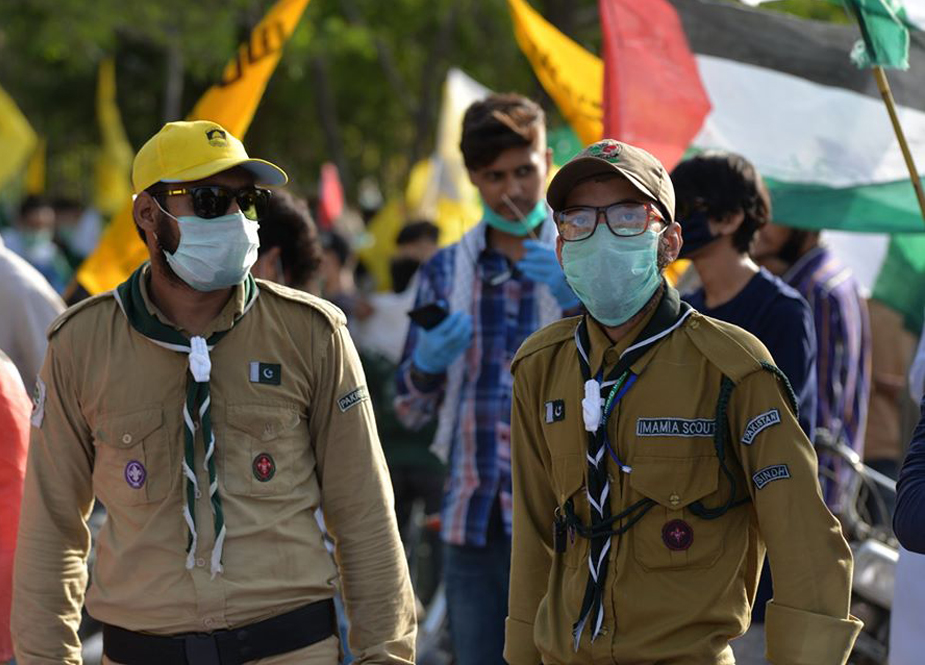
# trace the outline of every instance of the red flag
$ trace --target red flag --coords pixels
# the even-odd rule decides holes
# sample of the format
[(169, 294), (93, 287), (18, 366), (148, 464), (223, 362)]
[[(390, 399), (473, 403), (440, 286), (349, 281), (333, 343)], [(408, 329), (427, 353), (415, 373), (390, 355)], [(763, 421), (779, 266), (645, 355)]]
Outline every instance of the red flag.
[(343, 213), (344, 199), (344, 194), (337, 167), (330, 162), (322, 164), (319, 191), (318, 225), (321, 229), (330, 229), (334, 221)]
[(680, 159), (699, 131), (711, 107), (679, 17), (668, 0), (600, 0), (599, 5), (603, 35), (604, 83), (604, 136), (617, 139), (646, 149), (660, 159), (666, 168), (671, 169)]

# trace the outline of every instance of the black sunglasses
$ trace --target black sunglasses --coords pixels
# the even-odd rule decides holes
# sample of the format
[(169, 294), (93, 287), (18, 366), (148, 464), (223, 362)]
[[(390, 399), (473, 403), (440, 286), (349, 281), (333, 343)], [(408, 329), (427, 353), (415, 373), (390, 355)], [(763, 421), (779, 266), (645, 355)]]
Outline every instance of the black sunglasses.
[(231, 206), (232, 202), (236, 201), (241, 211), (248, 220), (258, 221), (267, 214), (271, 194), (270, 190), (249, 186), (235, 190), (219, 185), (209, 185), (184, 188), (161, 190), (151, 194), (155, 197), (163, 197), (190, 194), (194, 213), (199, 217), (206, 219), (212, 219), (225, 215)]

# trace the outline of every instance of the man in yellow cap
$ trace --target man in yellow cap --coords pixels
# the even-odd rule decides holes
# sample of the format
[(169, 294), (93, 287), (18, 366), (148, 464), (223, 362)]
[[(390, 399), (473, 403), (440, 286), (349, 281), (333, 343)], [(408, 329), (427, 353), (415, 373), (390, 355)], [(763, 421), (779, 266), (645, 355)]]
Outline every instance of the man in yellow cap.
[(845, 663), (861, 624), (848, 614), (852, 564), (849, 547), (819, 494), (815, 453), (796, 420), (793, 391), (760, 342), (740, 328), (705, 317), (685, 305), (660, 275), (682, 246), (671, 179), (659, 161), (641, 149), (609, 139), (593, 144), (558, 171), (546, 194), (559, 232), (557, 251), (567, 279), (588, 314), (552, 324), (527, 339), (515, 356), (512, 424), (513, 526), (510, 601), (504, 656), (510, 665), (617, 663), (680, 665), (731, 665), (735, 659), (728, 643), (746, 630), (765, 551), (769, 551), (776, 591), (767, 611), (768, 658), (772, 663)]
[[(65, 312), (50, 328), (48, 351), (36, 391), (31, 447), (16, 562), (12, 626), (18, 663), (80, 663), (79, 625), (90, 541), (86, 523), (95, 496), (108, 508), (96, 545), (97, 558), (87, 599), (88, 612), (104, 624), (104, 662), (120, 664), (336, 664), (339, 653), (332, 600), (339, 575), (351, 625), (350, 647), (360, 663), (413, 663), (415, 630), (413, 596), (393, 514), (392, 493), (360, 364), (340, 311), (315, 297), (250, 277), (249, 270), (257, 256), (257, 228), (271, 192), (254, 185), (284, 185), (286, 173), (270, 163), (249, 158), (240, 141), (213, 122), (170, 122), (140, 149), (134, 163), (134, 219), (152, 258), (114, 291), (92, 298)], [(336, 544), (336, 566), (328, 554), (313, 513), (320, 506)]]

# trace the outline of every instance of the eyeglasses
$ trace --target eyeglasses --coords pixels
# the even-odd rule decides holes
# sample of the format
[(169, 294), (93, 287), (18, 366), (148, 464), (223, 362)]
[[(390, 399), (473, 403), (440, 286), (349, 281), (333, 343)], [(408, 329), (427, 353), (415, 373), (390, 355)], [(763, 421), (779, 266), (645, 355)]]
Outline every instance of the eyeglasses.
[(236, 201), (241, 211), (248, 220), (258, 221), (267, 214), (271, 194), (270, 190), (250, 186), (235, 190), (218, 185), (185, 188), (169, 189), (152, 193), (153, 197), (182, 195), (187, 194), (191, 196), (194, 212), (196, 216), (206, 219), (212, 219), (225, 215), (231, 206), (232, 201)]
[(645, 232), (653, 221), (663, 221), (662, 217), (657, 211), (653, 203), (646, 202), (634, 203), (617, 203), (602, 207), (586, 206), (570, 207), (554, 213), (554, 217), (560, 236), (566, 241), (581, 241), (593, 235), (599, 223), (602, 212), (607, 226), (614, 235), (621, 237), (630, 237), (640, 235)]

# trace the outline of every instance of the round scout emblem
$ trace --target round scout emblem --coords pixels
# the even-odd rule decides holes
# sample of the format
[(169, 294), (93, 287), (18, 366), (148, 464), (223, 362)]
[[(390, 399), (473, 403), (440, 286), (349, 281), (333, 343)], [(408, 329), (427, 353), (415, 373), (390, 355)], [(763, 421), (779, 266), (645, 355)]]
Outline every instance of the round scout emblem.
[(260, 453), (254, 460), (252, 466), (253, 474), (258, 481), (265, 482), (269, 481), (275, 474), (276, 468), (274, 460), (268, 453)]
[(690, 525), (683, 520), (672, 520), (664, 525), (662, 532), (662, 537), (663, 541), (668, 548), (673, 551), (683, 551), (689, 549), (693, 541), (693, 531)]
[(145, 483), (147, 473), (143, 464), (135, 459), (127, 463), (124, 472), (125, 479), (129, 486), (135, 489), (140, 489)]

